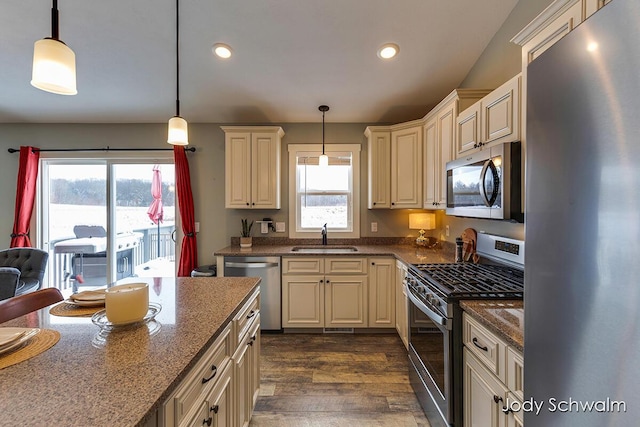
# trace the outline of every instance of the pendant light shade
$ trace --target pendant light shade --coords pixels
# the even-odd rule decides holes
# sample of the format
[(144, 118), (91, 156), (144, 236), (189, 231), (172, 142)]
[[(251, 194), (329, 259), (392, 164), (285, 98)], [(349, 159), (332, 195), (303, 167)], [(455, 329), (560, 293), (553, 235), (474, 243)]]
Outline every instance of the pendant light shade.
[(322, 128), (322, 155), (320, 155), (319, 160), (319, 166), (322, 167), (327, 167), (329, 163), (328, 158), (328, 157), (325, 153), (324, 123), (325, 113), (330, 108), (326, 105), (322, 105), (318, 107), (319, 111), (321, 111), (323, 115)]
[(188, 125), (186, 120), (179, 116), (175, 116), (170, 119), (168, 125), (168, 143), (174, 145), (188, 145)]
[(36, 41), (34, 47), (32, 74), (31, 84), (38, 89), (57, 94), (66, 95), (73, 95), (77, 94), (76, 82), (76, 75), (75, 54), (67, 45), (58, 38), (58, 19), (57, 0), (53, 0), (52, 15), (52, 37)]
[(188, 124), (186, 120), (180, 116), (179, 84), (179, 0), (176, 0), (176, 112), (175, 116), (170, 119), (168, 123), (168, 136), (167, 143), (174, 145), (189, 145), (188, 136)]

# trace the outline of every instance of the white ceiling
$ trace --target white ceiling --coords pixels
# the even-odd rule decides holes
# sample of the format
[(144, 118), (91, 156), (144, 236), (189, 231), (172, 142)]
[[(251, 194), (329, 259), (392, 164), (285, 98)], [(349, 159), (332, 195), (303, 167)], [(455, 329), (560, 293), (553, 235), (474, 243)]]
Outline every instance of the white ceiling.
[[(320, 122), (319, 104), (329, 104), (326, 122), (388, 123), (420, 118), (462, 81), (518, 0), (182, 0), (180, 4), (180, 85), (181, 115), (191, 123), (269, 123)], [(60, 37), (76, 54), (78, 96), (62, 96), (43, 92), (29, 85), (34, 41), (51, 35), (51, 0), (1, 0), (0, 15), (0, 122), (126, 123), (165, 122), (175, 113), (175, 0), (59, 0)], [(398, 58), (384, 62), (376, 56), (377, 47), (391, 41), (401, 46)], [(225, 61), (213, 57), (210, 47), (216, 42), (228, 43), (234, 50), (234, 57)]]

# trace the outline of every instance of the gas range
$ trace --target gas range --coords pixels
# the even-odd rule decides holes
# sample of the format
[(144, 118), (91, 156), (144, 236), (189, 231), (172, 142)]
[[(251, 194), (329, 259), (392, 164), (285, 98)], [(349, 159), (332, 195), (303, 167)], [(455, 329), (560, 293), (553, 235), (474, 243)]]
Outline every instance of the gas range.
[(405, 283), (409, 303), (409, 358), (411, 362), (410, 375), (411, 383), (432, 427), (462, 427), (462, 319), (462, 310), (459, 304), (460, 299), (522, 299), (524, 292), (524, 242), (486, 234), (478, 234), (477, 249), (482, 263), (413, 264), (409, 267)]

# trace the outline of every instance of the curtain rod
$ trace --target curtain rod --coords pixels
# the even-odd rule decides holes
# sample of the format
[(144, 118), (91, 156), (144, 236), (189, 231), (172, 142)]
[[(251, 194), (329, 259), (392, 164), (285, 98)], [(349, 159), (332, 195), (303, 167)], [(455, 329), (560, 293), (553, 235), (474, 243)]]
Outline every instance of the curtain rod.
[[(173, 151), (173, 148), (111, 148), (108, 146), (104, 148), (96, 148), (74, 149), (35, 149), (31, 152), (80, 152), (99, 151), (103, 151), (107, 152), (112, 151)], [(193, 147), (187, 147), (183, 149), (186, 151), (195, 152), (197, 148)], [(18, 149), (8, 148), (8, 153), (15, 153), (21, 151)]]

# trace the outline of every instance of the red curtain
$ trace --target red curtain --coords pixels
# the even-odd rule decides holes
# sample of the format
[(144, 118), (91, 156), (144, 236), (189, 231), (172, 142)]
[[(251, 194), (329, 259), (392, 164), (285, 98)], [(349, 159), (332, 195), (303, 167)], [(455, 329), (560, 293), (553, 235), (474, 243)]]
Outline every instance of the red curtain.
[(179, 206), (184, 236), (181, 247), (181, 252), (178, 269), (178, 277), (185, 277), (190, 276), (191, 271), (197, 267), (197, 250), (195, 226), (193, 198), (190, 179), (190, 174), (188, 160), (183, 146), (174, 146), (174, 155), (176, 174), (176, 186)]
[(21, 146), (20, 150), (19, 167), (17, 181), (14, 222), (13, 231), (11, 237), (10, 247), (31, 247), (30, 237), (29, 239), (31, 217), (33, 209), (36, 191), (36, 183), (38, 172), (39, 150), (33, 147), (27, 146)]

